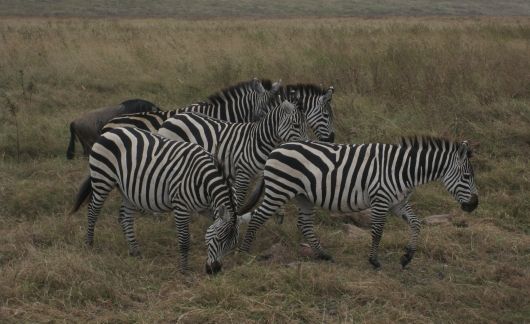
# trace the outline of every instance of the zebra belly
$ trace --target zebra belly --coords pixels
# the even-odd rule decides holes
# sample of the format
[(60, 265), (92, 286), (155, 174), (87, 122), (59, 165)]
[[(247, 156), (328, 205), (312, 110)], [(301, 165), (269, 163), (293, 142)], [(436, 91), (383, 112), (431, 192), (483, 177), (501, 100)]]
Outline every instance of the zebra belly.
[[(311, 199), (315, 205), (323, 208), (330, 211), (335, 211), (339, 212), (344, 211), (359, 211), (367, 209), (371, 207), (370, 200), (368, 196), (364, 191), (356, 190), (352, 191), (351, 195), (343, 195), (341, 198), (339, 195), (339, 189), (332, 193), (335, 195), (333, 198), (328, 198), (322, 193)], [(327, 192), (328, 196), (332, 194), (331, 192)]]
[(123, 189), (123, 185), (121, 182), (118, 186), (122, 195), (122, 196), (129, 204), (133, 206), (138, 210), (142, 211), (157, 212), (166, 212), (171, 210), (172, 208), (168, 190), (163, 190), (163, 188), (158, 188), (158, 190), (152, 190), (148, 191), (145, 187), (138, 190), (131, 191), (127, 192)]

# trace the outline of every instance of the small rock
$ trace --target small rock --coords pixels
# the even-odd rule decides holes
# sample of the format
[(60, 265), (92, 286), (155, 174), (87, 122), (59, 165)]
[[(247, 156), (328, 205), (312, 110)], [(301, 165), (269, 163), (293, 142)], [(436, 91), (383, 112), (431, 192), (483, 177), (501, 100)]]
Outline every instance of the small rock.
[(437, 225), (451, 222), (453, 217), (453, 215), (449, 214), (442, 214), (440, 215), (434, 215), (427, 217), (423, 220), (423, 223), (427, 225)]
[(357, 226), (350, 224), (344, 224), (343, 228), (346, 233), (348, 237), (355, 238), (366, 234), (366, 231), (362, 229)]
[(313, 250), (309, 245), (305, 243), (301, 243), (299, 249), (299, 254), (304, 257), (313, 257), (314, 255)]
[(358, 212), (354, 212), (346, 214), (345, 215), (346, 218), (354, 224), (359, 227), (364, 228), (370, 228), (371, 226), (371, 211), (372, 210), (369, 209)]

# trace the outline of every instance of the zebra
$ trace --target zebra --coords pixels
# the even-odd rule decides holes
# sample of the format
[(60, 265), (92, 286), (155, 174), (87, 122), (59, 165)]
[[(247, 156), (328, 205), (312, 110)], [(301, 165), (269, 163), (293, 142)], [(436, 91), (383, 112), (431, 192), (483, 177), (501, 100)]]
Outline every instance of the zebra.
[(179, 113), (188, 112), (197, 112), (214, 118), (231, 122), (249, 122), (256, 121), (262, 118), (270, 108), (271, 102), (274, 102), (280, 87), (281, 80), (272, 84), (267, 80), (263, 86), (262, 82), (255, 78), (253, 80), (239, 83), (209, 97), (207, 102), (199, 102), (179, 109), (163, 111), (132, 114), (117, 117), (111, 120), (104, 126), (102, 131), (104, 132), (117, 127), (134, 127), (152, 132), (156, 132), (165, 120), (174, 116)]
[(213, 225), (209, 228), (205, 236), (208, 253), (206, 268), (207, 273), (215, 273), (221, 270), (221, 258), (237, 244), (239, 230), (231, 193), (221, 169), (213, 156), (205, 151), (197, 144), (172, 141), (161, 136), (142, 130), (131, 128), (117, 128), (103, 134), (94, 145), (89, 157), (89, 165), (90, 175), (82, 184), (71, 213), (76, 212), (85, 201), (89, 199), (88, 212), (88, 224), (86, 240), (87, 247), (93, 245), (95, 225), (104, 201), (116, 185), (121, 192), (123, 197), (119, 215), (119, 221), (128, 244), (130, 256), (140, 256), (139, 247), (135, 237), (133, 212), (139, 210), (146, 210), (156, 212), (173, 211), (175, 224), (177, 229), (180, 249), (180, 269), (183, 273), (188, 270), (187, 256), (189, 248), (189, 231), (190, 211), (208, 209), (213, 210), (215, 220)]
[[(415, 187), (434, 180), (440, 180), (461, 206), (464, 211), (471, 212), (478, 206), (478, 193), (470, 160), (472, 151), (466, 141), (459, 143), (435, 137), (417, 136), (400, 139), (400, 144), (381, 144), (377, 143), (354, 145), (311, 142), (285, 143), (272, 151), (265, 165), (263, 183), (247, 198), (250, 204), (254, 204), (264, 186), (264, 197), (262, 203), (253, 211), (240, 251), (248, 252), (256, 232), (265, 221), (289, 200), (294, 199), (299, 211), (297, 226), (316, 254), (323, 259), (331, 259), (330, 255), (322, 248), (313, 228), (314, 206), (333, 211), (358, 211), (371, 208), (371, 226), (372, 244), (368, 261), (376, 268), (380, 267), (377, 253), (385, 222), (386, 212), (391, 211), (408, 222), (411, 232), (410, 240), (400, 261), (403, 268), (411, 261), (415, 252), (420, 228), (420, 223), (410, 207), (409, 198)], [(241, 209), (249, 209), (245, 206)]]
[[(334, 123), (334, 117), (331, 102), (335, 87), (331, 86), (327, 89), (321, 87), (313, 84), (307, 84), (299, 83), (297, 84), (291, 84), (280, 88), (280, 95), (278, 99), (280, 102), (289, 98), (290, 94), (297, 93), (300, 95), (300, 104), (305, 114), (308, 125), (319, 140), (326, 142), (332, 142), (335, 140)], [(266, 80), (269, 85), (270, 81)]]
[(308, 139), (305, 117), (298, 105), (285, 100), (284, 102), (271, 110), (262, 120), (252, 123), (231, 123), (219, 120), (195, 113), (188, 113), (178, 114), (164, 122), (157, 134), (170, 139), (196, 143), (204, 147), (206, 151), (215, 154), (217, 158), (225, 167), (225, 172), (233, 182), (233, 190), (236, 208), (241, 206), (248, 190), (250, 182), (258, 172), (262, 171), (268, 156), (273, 149), (282, 143), (292, 141), (304, 140)]

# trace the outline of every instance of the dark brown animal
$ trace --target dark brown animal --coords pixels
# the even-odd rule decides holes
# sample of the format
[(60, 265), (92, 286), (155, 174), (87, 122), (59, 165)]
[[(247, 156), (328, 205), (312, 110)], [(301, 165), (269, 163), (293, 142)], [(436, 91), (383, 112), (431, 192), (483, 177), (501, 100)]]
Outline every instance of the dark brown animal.
[(138, 113), (141, 112), (155, 112), (161, 110), (155, 105), (148, 101), (140, 99), (131, 99), (123, 102), (117, 106), (105, 107), (94, 110), (84, 114), (70, 123), (70, 132), (71, 136), (66, 155), (68, 159), (73, 159), (75, 152), (75, 139), (77, 138), (83, 146), (83, 151), (85, 156), (88, 156), (91, 150), (92, 145), (94, 144), (101, 133), (102, 127), (110, 120), (118, 115)]

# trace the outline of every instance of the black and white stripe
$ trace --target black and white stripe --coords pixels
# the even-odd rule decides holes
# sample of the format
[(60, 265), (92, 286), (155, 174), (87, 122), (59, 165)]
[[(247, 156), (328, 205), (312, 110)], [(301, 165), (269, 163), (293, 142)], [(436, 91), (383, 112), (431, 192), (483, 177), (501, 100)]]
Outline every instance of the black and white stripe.
[[(264, 169), (264, 197), (262, 202), (252, 215), (241, 249), (248, 251), (257, 231), (265, 221), (288, 201), (294, 198), (299, 210), (298, 227), (315, 252), (322, 258), (327, 259), (332, 258), (322, 248), (313, 228), (314, 206), (333, 211), (358, 211), (371, 208), (372, 230), (372, 246), (369, 260), (374, 267), (380, 267), (377, 252), (387, 214), (390, 210), (407, 221), (411, 229), (411, 238), (401, 259), (402, 266), (406, 266), (411, 260), (415, 252), (420, 228), (420, 223), (412, 211), (408, 199), (414, 188), (429, 181), (440, 180), (466, 212), (471, 212), (478, 206), (478, 198), (470, 159), (471, 152), (466, 142), (457, 143), (442, 139), (427, 137), (404, 138), (400, 144), (371, 144), (349, 145), (312, 142), (287, 143), (272, 151)], [(254, 202), (262, 186), (252, 194)]]
[(286, 101), (272, 109), (262, 120), (252, 123), (231, 123), (219, 120), (195, 113), (178, 114), (166, 121), (159, 130), (159, 135), (175, 140), (197, 143), (216, 156), (219, 161), (225, 166), (225, 174), (229, 174), (234, 183), (235, 207), (241, 206), (248, 190), (251, 179), (255, 177), (258, 172), (262, 170), (271, 151), (282, 143), (308, 139), (305, 117), (298, 105)]
[(164, 121), (179, 113), (188, 112), (196, 112), (221, 120), (232, 122), (250, 122), (259, 120), (276, 104), (276, 99), (280, 86), (279, 82), (271, 85), (269, 81), (264, 81), (265, 85), (269, 90), (266, 90), (263, 84), (257, 78), (253, 80), (239, 83), (209, 97), (207, 102), (199, 102), (179, 109), (163, 111), (132, 114), (117, 117), (109, 121), (103, 128), (103, 132), (119, 127), (132, 127), (154, 132), (158, 130)]
[(238, 234), (238, 226), (230, 191), (222, 172), (213, 156), (205, 151), (198, 145), (190, 143), (172, 141), (155, 134), (132, 128), (117, 128), (103, 134), (93, 146), (89, 159), (90, 176), (83, 184), (73, 211), (75, 212), (86, 199), (90, 199), (88, 207), (88, 226), (86, 242), (90, 247), (93, 243), (94, 228), (102, 206), (109, 193), (117, 186), (122, 194), (123, 199), (119, 215), (119, 222), (126, 237), (131, 255), (139, 255), (139, 250), (133, 227), (133, 213), (138, 210), (144, 210), (156, 212), (173, 211), (174, 221), (178, 232), (181, 260), (180, 264), (182, 272), (188, 269), (187, 256), (189, 248), (189, 232), (190, 212), (207, 209), (213, 210), (216, 217), (214, 224), (208, 231), (206, 237), (208, 250), (207, 272), (216, 272), (220, 270), (220, 261), (223, 255), (236, 245)]
[[(295, 93), (299, 94), (301, 107), (306, 117), (306, 121), (309, 127), (320, 141), (329, 142), (333, 142), (335, 138), (334, 125), (334, 117), (331, 102), (334, 89), (331, 85), (327, 90), (321, 87), (313, 84), (304, 84), (300, 83), (285, 86), (280, 89), (280, 100), (291, 100), (289, 95)], [(269, 80), (266, 84), (270, 84)]]

